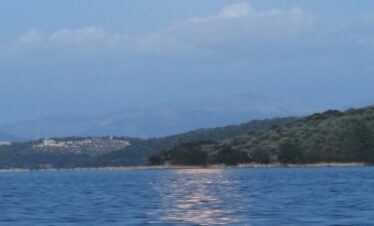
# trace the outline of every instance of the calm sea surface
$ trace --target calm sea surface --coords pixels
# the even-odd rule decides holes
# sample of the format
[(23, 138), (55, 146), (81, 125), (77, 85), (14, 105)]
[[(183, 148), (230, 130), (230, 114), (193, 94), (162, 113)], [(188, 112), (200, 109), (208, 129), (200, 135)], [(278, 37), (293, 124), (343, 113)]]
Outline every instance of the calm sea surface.
[(257, 169), (187, 170), (91, 171), (28, 172), (18, 173), (0, 173), (0, 226), (17, 225), (173, 225), (217, 225), (221, 224), (234, 225), (374, 225), (374, 168), (312, 168), (307, 169)]

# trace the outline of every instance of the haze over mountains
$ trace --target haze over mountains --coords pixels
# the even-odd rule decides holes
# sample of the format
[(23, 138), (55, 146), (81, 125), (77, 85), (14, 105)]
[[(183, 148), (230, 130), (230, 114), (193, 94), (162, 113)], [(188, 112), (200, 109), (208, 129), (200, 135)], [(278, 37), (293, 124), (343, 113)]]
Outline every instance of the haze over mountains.
[(238, 1), (232, 0), (180, 1), (164, 0), (151, 3), (145, 0), (131, 1), (116, 1), (109, 5), (99, 2), (82, 0), (47, 4), (43, 1), (25, 2), (21, 5), (13, 1), (0, 1), (0, 9), (5, 9), (2, 29), (0, 37), (0, 133), (4, 133), (0, 140), (34, 139), (48, 137), (83, 136), (127, 136), (144, 138), (165, 136), (195, 129), (221, 126), (257, 119), (288, 116), (299, 116), (331, 109), (342, 110), (371, 104), (374, 97), (372, 90), (374, 45), (372, 2), (349, 2), (333, 1), (328, 4), (321, 0), (309, 1)]
[(0, 131), (5, 133), (30, 139), (34, 139), (50, 137), (83, 136), (106, 136), (110, 135), (142, 138), (159, 137), (175, 134), (201, 128), (208, 128), (239, 123), (255, 119), (261, 119), (294, 115), (299, 115), (306, 112), (297, 112), (289, 108), (282, 107), (280, 104), (265, 98), (253, 96), (237, 96), (235, 101), (228, 101), (228, 97), (220, 97), (208, 99), (202, 99), (198, 101), (183, 101), (176, 103), (144, 109), (131, 109), (96, 117), (88, 116), (57, 116), (40, 118), (40, 119), (10, 123), (0, 126)]
[[(307, 1), (275, 1), (195, 0), (185, 1), (163, 0), (155, 2), (145, 0), (129, 1), (114, 1), (110, 4), (88, 0), (46, 3), (41, 0), (19, 2), (13, 1), (0, 1), (0, 11), (4, 18), (0, 38), (0, 132), (28, 138), (56, 136), (117, 135), (144, 137), (161, 136), (204, 127), (211, 127), (276, 116), (304, 115), (329, 109), (344, 109), (372, 104), (368, 103), (357, 106), (361, 101), (373, 99), (372, 85), (374, 81), (373, 70), (374, 44), (372, 1)], [(246, 101), (239, 95), (250, 96)]]
[[(132, 107), (112, 113), (101, 115), (55, 115), (29, 120), (8, 123), (0, 125), (0, 140), (11, 141), (18, 141), (29, 140), (52, 137), (62, 137), (77, 136), (81, 137), (92, 136), (119, 136), (143, 138), (162, 137), (185, 132), (201, 128), (211, 128), (233, 124), (237, 124), (252, 120), (258, 120), (277, 117), (300, 116), (306, 115), (314, 112), (327, 110), (322, 107), (311, 107), (305, 104), (294, 104), (284, 101), (276, 101), (269, 98), (256, 95), (235, 95), (233, 96), (219, 96), (196, 99), (185, 99), (178, 102), (173, 102), (161, 105), (156, 105), (151, 107), (137, 108)], [(342, 110), (347, 109), (352, 106), (341, 106), (335, 108)], [(367, 105), (365, 101), (362, 105)]]
[(18, 141), (22, 141), (26, 139), (20, 137), (11, 135), (4, 133), (0, 132), (0, 141), (9, 141), (13, 142)]

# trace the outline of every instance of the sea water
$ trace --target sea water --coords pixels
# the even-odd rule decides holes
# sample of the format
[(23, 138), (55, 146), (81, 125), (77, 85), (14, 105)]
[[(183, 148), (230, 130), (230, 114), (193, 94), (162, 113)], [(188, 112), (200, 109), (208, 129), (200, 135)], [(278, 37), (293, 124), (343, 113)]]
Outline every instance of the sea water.
[(8, 172), (0, 173), (0, 225), (23, 225), (27, 226), (40, 225), (374, 225), (374, 168), (367, 167), (337, 168), (283, 168), (261, 169), (202, 169), (180, 170), (128, 170), (116, 171), (94, 170), (90, 171), (20, 172)]

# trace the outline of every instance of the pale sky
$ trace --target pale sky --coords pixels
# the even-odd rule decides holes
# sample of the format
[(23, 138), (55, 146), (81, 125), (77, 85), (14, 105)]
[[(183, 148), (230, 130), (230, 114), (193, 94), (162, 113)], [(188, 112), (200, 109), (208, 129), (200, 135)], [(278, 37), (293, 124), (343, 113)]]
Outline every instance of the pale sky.
[(241, 1), (221, 0), (66, 0), (1, 0), (0, 5), (0, 124), (4, 123), (54, 115), (100, 115), (124, 109), (163, 105), (188, 100), (197, 102), (201, 98), (229, 97), (233, 102), (238, 95), (259, 96), (271, 99), (286, 107), (316, 110), (374, 104), (374, 1), (320, 0), (306, 1), (276, 0)]

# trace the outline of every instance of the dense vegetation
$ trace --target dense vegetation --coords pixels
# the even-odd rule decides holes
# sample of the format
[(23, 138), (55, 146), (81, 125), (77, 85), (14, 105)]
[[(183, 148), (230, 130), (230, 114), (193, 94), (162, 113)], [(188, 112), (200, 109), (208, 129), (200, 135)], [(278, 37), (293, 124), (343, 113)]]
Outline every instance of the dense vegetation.
[(231, 138), (217, 141), (201, 142), (194, 142), (180, 145), (163, 151), (158, 155), (151, 156), (149, 160), (151, 164), (170, 164), (193, 165), (220, 164), (235, 165), (241, 163), (283, 163), (287, 164), (298, 163), (341, 162), (359, 162), (374, 163), (374, 106), (360, 109), (351, 109), (343, 112), (332, 110), (305, 117), (286, 124), (274, 126), (266, 130), (254, 131)]
[[(352, 109), (342, 112), (333, 110), (300, 118), (289, 118), (266, 120), (257, 120), (235, 126), (222, 127), (211, 129), (201, 129), (190, 132), (162, 138), (142, 139), (121, 137), (113, 138), (106, 137), (98, 138), (91, 137), (83, 138), (78, 137), (54, 138), (55, 142), (65, 142), (74, 146), (62, 147), (39, 146), (46, 140), (13, 143), (9, 145), (0, 145), (0, 168), (4, 169), (11, 168), (63, 168), (86, 167), (125, 166), (143, 165), (149, 163), (157, 165), (166, 164), (189, 165), (197, 165), (220, 164), (235, 165), (241, 163), (306, 163), (329, 162), (361, 162), (374, 163), (374, 106), (360, 109)], [(88, 140), (92, 143), (82, 146), (74, 144)], [(121, 145), (121, 142), (128, 142), (130, 145)]]
[[(281, 119), (261, 120), (253, 121), (239, 125), (222, 127), (210, 129), (201, 129), (185, 133), (167, 137), (148, 139), (143, 139), (120, 137), (116, 137), (112, 140), (107, 137), (98, 138), (90, 137), (83, 138), (79, 137), (53, 138), (53, 142), (76, 142), (88, 140), (93, 142), (87, 145), (74, 145), (66, 147), (40, 147), (44, 140), (14, 143), (10, 145), (0, 145), (0, 169), (17, 168), (26, 168), (30, 169), (47, 168), (63, 168), (86, 167), (125, 166), (143, 165), (147, 164), (149, 156), (157, 154), (162, 150), (170, 148), (184, 143), (197, 142), (203, 140), (217, 140), (234, 137), (241, 134), (261, 130), (265, 130), (277, 125), (281, 126), (296, 120), (295, 118), (285, 118)], [(124, 141), (129, 142), (129, 146), (124, 147), (120, 145), (115, 141)], [(197, 161), (192, 151), (190, 159)], [(206, 156), (199, 157), (205, 161)], [(187, 164), (194, 164), (194, 162), (187, 162)], [(207, 154), (204, 151), (203, 155)]]

